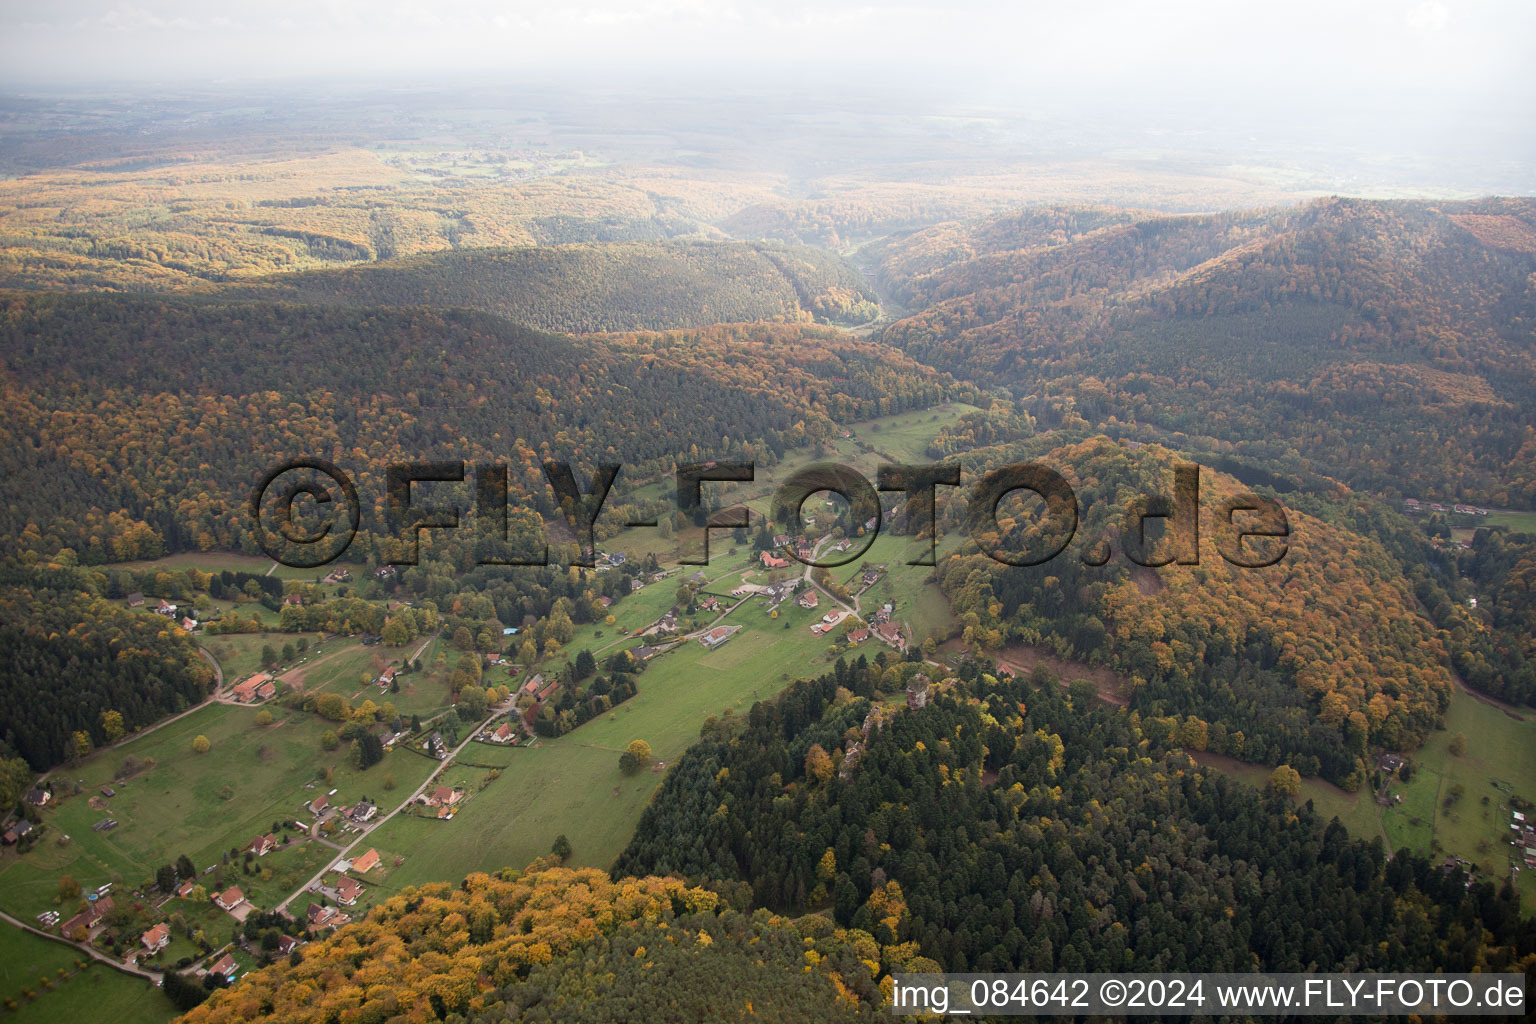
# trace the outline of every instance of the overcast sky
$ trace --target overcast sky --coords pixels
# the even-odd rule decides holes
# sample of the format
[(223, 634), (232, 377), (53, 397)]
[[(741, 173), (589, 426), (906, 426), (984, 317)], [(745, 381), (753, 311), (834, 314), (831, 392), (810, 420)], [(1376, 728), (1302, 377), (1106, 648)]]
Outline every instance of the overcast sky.
[(9, 86), (81, 84), (106, 78), (213, 81), (329, 74), (371, 79), (458, 71), (550, 76), (695, 73), (749, 86), (816, 78), (898, 83), (988, 101), (1027, 86), (1033, 90), (1102, 88), (1275, 101), (1319, 96), (1376, 106), (1403, 98), (1486, 102), (1524, 112), (1536, 94), (1530, 48), (1536, 37), (1536, 4), (1528, 0), (1177, 0), (1059, 0), (1055, 2), (968, 0), (886, 5), (844, 0), (642, 0), (562, 3), (558, 0), (262, 0), (0, 0), (0, 78)]

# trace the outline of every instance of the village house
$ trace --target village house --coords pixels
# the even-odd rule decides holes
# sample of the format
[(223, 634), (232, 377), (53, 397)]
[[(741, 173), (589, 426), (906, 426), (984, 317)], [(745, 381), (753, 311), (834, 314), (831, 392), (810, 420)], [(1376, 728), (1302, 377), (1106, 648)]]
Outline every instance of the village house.
[(348, 570), (339, 568), (331, 571), (324, 578), (324, 582), (332, 584), (337, 584), (349, 582), (352, 578)]
[(177, 612), (177, 606), (174, 604), (162, 599), (159, 604), (156, 610), (158, 614), (168, 617), (174, 617)]
[(352, 821), (359, 824), (366, 823), (377, 815), (377, 805), (366, 799), (362, 799), (347, 812), (347, 817)]
[(213, 900), (221, 909), (232, 913), (246, 902), (246, 898), (239, 886), (234, 886), (214, 896)]
[(773, 539), (773, 544), (775, 548), (780, 548), (789, 544), (790, 540), (789, 536), (786, 534), (776, 534)]
[(247, 849), (253, 852), (258, 857), (264, 856), (277, 847), (276, 835), (268, 834), (257, 838), (248, 845)]
[(847, 634), (847, 638), (850, 644), (856, 644), (861, 643), (869, 638), (870, 632), (868, 628), (862, 627), (851, 631)]
[(336, 885), (336, 899), (338, 903), (347, 906), (354, 905), (362, 894), (364, 890), (363, 886), (348, 876), (343, 876)]
[(328, 808), (328, 795), (322, 794), (316, 798), (307, 805), (310, 813), (317, 817), (323, 815)]
[(380, 861), (380, 856), (375, 849), (370, 848), (367, 852), (353, 861), (352, 870), (361, 873), (365, 873), (377, 866)]
[(127, 603), (130, 608), (142, 607), (145, 603), (145, 598), (143, 594), (139, 592), (134, 592), (127, 595)]
[(175, 890), (175, 894), (178, 898), (185, 899), (189, 898), (196, 885), (194, 880), (189, 879), (182, 882)]
[(34, 786), (27, 791), (24, 798), (24, 802), (35, 807), (42, 807), (47, 805), (52, 799), (52, 792), (40, 786)]
[(236, 962), (231, 954), (226, 954), (208, 969), (207, 974), (222, 976), (228, 981), (234, 981), (238, 968)]
[(728, 641), (741, 627), (737, 626), (718, 626), (698, 636), (699, 643), (707, 649), (713, 650)]
[(808, 609), (815, 609), (819, 603), (819, 597), (815, 590), (808, 589), (800, 595), (796, 602), (803, 608)]
[(719, 609), (719, 599), (713, 596), (708, 596), (700, 603), (700, 607), (705, 611), (713, 612)]
[(503, 722), (495, 731), (491, 733), (489, 738), (491, 742), (499, 744), (505, 744), (513, 741), (517, 735), (517, 731), (513, 728), (509, 722)]
[(171, 935), (169, 926), (165, 923), (160, 923), (141, 934), (141, 943), (146, 950), (152, 953), (164, 948), (170, 943)]
[(767, 552), (762, 552), (760, 557), (764, 567), (771, 569), (778, 569), (787, 568), (791, 564), (788, 560), (775, 557)]
[(303, 603), (302, 595), (296, 593), (292, 593), (285, 596), (284, 601), (284, 606), (302, 607)]
[(193, 632), (198, 628), (198, 624), (196, 620), (190, 617), (183, 617), (181, 624), (181, 628), (188, 632)]
[(628, 651), (638, 662), (643, 662), (658, 654), (660, 649), (646, 645), (642, 645)]
[(519, 692), (524, 695), (534, 696), (542, 686), (544, 682), (544, 677), (540, 674), (535, 674), (524, 683)]
[(901, 649), (905, 646), (898, 624), (888, 621), (875, 625), (874, 630), (875, 634), (883, 641), (893, 647)]
[(308, 909), (306, 917), (309, 930), (312, 934), (329, 927), (338, 927), (350, 921), (350, 917), (334, 908), (316, 903), (311, 903)]
[(559, 686), (558, 680), (551, 679), (543, 686), (537, 695), (537, 699), (541, 704), (548, 699)]
[(277, 952), (280, 956), (287, 956), (302, 944), (297, 938), (287, 935), (281, 935), (278, 941)]
[(435, 807), (451, 807), (457, 804), (463, 796), (463, 792), (444, 786), (437, 786), (426, 799), (427, 805)]
[(111, 897), (103, 897), (90, 902), (87, 909), (67, 920), (61, 927), (60, 932), (66, 939), (77, 940), (82, 933), (88, 938), (90, 934), (113, 908), (114, 904)]

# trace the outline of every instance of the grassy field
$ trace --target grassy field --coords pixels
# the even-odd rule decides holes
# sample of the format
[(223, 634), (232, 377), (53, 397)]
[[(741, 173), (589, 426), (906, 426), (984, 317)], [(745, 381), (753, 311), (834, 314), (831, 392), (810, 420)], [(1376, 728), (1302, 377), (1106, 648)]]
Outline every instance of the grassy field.
[[(119, 1024), (164, 1024), (177, 1014), (174, 1007), (153, 985), (109, 969), (64, 946), (28, 934), (6, 923), (0, 926), (0, 1003), (15, 999), (19, 1007), (13, 1011), (0, 1010), (0, 1020), (42, 1024), (55, 1024), (62, 1021), (99, 1021), (106, 1007), (111, 1007), (111, 1018)], [(24, 1002), (20, 991), (30, 989), (34, 995)]]
[[(561, 738), (540, 740), (536, 746), (516, 749), (474, 743), (463, 756), (479, 764), (505, 765), (501, 777), (471, 799), (451, 822), (400, 816), (388, 823), (375, 838), (380, 845), (413, 853), (388, 881), (393, 887), (453, 877), (472, 871), (524, 865), (547, 851), (557, 835), (564, 833), (573, 846), (572, 863), (607, 867), (622, 849), (661, 778), (656, 769), (625, 777), (618, 768), (618, 756), (632, 739), (646, 739), (658, 762), (672, 763), (696, 738), (705, 718), (731, 708), (742, 714), (756, 701), (776, 694), (792, 678), (820, 673), (828, 668), (827, 641), (809, 633), (817, 613), (786, 604), (774, 620), (755, 599), (740, 608), (727, 621), (747, 627), (714, 652), (692, 641), (650, 663), (640, 678), (637, 696)], [(448, 776), (457, 784), (476, 785), (485, 778), (484, 769), (456, 768)]]
[[(832, 570), (834, 578), (848, 587), (850, 593), (860, 593), (860, 576), (865, 565), (885, 564), (885, 576), (860, 596), (860, 609), (868, 620), (885, 601), (895, 604), (895, 618), (910, 627), (905, 632), (917, 642), (931, 635), (941, 642), (956, 629), (954, 617), (934, 575), (935, 567), (908, 565), (909, 561), (927, 553), (927, 542), (882, 531), (864, 555), (845, 566)], [(961, 534), (945, 534), (939, 538), (938, 555), (940, 560), (970, 541)]]
[[(285, 644), (295, 643), (297, 636), (293, 634), (266, 633), (205, 635), (199, 637), (200, 645), (218, 661), (223, 672), (226, 685), (231, 685), (261, 668), (261, 653), (264, 647), (270, 647), (279, 653)], [(310, 635), (311, 644), (315, 642), (315, 635)]]
[[(383, 801), (385, 776), (394, 776), (401, 792), (408, 792), (426, 777), (434, 763), (405, 751), (395, 750), (365, 774), (351, 767), (345, 746), (333, 752), (322, 751), (319, 737), (331, 725), (314, 716), (272, 708), (278, 720), (265, 729), (254, 726), (254, 709), (213, 704), (115, 750), (97, 755), (56, 782), (60, 787), (70, 777), (81, 780), (85, 793), (62, 799), (44, 815), (53, 837), (69, 835), (66, 846), (47, 838), (22, 858), (11, 852), (0, 860), (0, 905), (25, 918), (54, 906), (58, 875), (67, 872), (88, 888), (113, 880), (136, 885), (184, 852), (201, 868), (217, 863), (222, 852), (271, 830), (274, 821), (292, 818), (309, 821), (300, 805), (333, 788), (332, 804), (351, 802), (364, 794)], [(154, 766), (122, 782), (113, 777), (129, 756)], [(118, 792), (101, 811), (88, 806), (87, 798), (109, 782)], [(206, 734), (213, 748), (201, 756), (191, 749), (194, 736)], [(90, 826), (109, 815), (120, 823), (110, 832), (96, 832)], [(330, 783), (321, 779), (327, 768), (333, 773)]]
[(1502, 526), (1516, 532), (1536, 534), (1536, 512), (1516, 511), (1492, 511), (1485, 517), (1478, 517), (1479, 525)]

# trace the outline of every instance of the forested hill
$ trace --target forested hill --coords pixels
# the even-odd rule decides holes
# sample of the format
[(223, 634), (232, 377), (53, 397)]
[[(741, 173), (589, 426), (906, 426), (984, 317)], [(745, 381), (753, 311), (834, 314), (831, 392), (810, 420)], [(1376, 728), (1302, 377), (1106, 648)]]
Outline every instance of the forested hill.
[(1370, 491), (1536, 508), (1536, 199), (1486, 199), (1461, 204), (1328, 199), (1289, 209), (1192, 216), (1162, 216), (1089, 208), (1035, 210), (983, 223), (939, 226), (883, 245), (876, 253), (884, 284), (914, 313), (884, 330), (882, 339), (929, 364), (974, 379), (1010, 384), (1045, 427), (1116, 421), (1151, 435), (1230, 445), (1262, 460), (1292, 460)]
[(880, 700), (936, 668), (919, 663), (868, 664), (861, 660), (817, 681), (800, 683), (731, 726), (720, 722), (671, 769), (615, 870), (748, 881), (758, 902), (786, 912), (828, 907), (839, 925), (869, 929), (885, 949), (911, 944), (950, 971), (1286, 971), (1529, 970), (1536, 962), (1536, 919), (1521, 916), (1518, 897), (1508, 883), (1476, 882), (1404, 850), (1389, 860), (1379, 841), (1352, 840), (1341, 824), (1197, 766), (1134, 716), (1099, 703), (1087, 682), (1065, 690), (1047, 672), (1032, 680), (996, 678), (969, 662), (954, 679), (935, 678), (924, 708), (894, 710)]
[[(991, 649), (1038, 643), (1082, 661), (1110, 666), (1127, 681), (1129, 706), (1148, 718), (1167, 718), (1191, 745), (1261, 764), (1289, 763), (1306, 776), (1321, 775), (1354, 791), (1368, 778), (1367, 748), (1414, 750), (1439, 723), (1454, 688), (1444, 638), (1421, 610), (1401, 564), (1370, 536), (1291, 508), (1285, 554), (1276, 564), (1260, 568), (1234, 567), (1216, 552), (1224, 538), (1218, 507), (1247, 489), (1225, 474), (1204, 469), (1200, 489), (1201, 540), (1198, 565), (1135, 566), (1126, 558), (1124, 530), (1131, 495), (1172, 495), (1178, 455), (1158, 445), (1134, 447), (1095, 437), (1035, 456), (1071, 479), (1081, 511), (1077, 538), (1063, 554), (1037, 567), (1006, 566), (981, 553), (956, 552), (936, 570), (941, 586), (966, 625), (964, 639)], [(969, 454), (977, 471), (1027, 458), (1024, 448), (1006, 445)], [(1085, 565), (1081, 553), (1095, 543), (1108, 544), (1112, 557), (1102, 566)], [(1003, 515), (1001, 529), (1027, 537), (1031, 520)], [(1154, 553), (1172, 558), (1172, 547), (1163, 539)]]
[(593, 243), (519, 248), (458, 249), (351, 267), (269, 277), (255, 284), (225, 286), (221, 295), (335, 305), (461, 307), (493, 313), (539, 329), (577, 333), (701, 327), (717, 323), (808, 320), (863, 322), (876, 316), (874, 298), (858, 271), (838, 256), (823, 249), (761, 243), (694, 241)]
[(368, 530), (383, 527), (382, 472), (389, 462), (443, 458), (510, 463), (514, 501), (552, 509), (539, 464), (546, 458), (573, 459), (585, 471), (598, 461), (621, 462), (629, 480), (671, 471), (679, 459), (746, 459), (769, 463), (789, 448), (832, 436), (837, 424), (976, 393), (870, 342), (808, 325), (751, 325), (652, 335), (573, 339), (540, 333), (484, 313), (413, 308), (365, 310), (128, 296), (0, 295), (0, 394), (8, 413), (0, 429), (0, 537), (48, 555), (70, 547), (83, 563), (147, 557), (185, 548), (249, 549), (250, 523), (243, 503), (268, 465), (306, 454), (331, 459), (355, 475), (366, 506), (358, 556), (375, 551)]
[(530, 870), (471, 875), (459, 885), (438, 884), (405, 889), (373, 908), (365, 919), (294, 953), (291, 962), (250, 972), (181, 1019), (187, 1024), (221, 1024), (263, 1017), (286, 1021), (392, 1021), (419, 1024), (444, 1020), (488, 1024), (555, 1021), (746, 1020), (777, 1022), (874, 1020), (882, 998), (871, 971), (880, 971), (879, 950), (870, 934), (831, 929), (824, 921), (794, 922), (760, 913), (749, 916), (711, 891), (661, 877), (610, 881), (597, 869), (573, 870), (537, 863)]

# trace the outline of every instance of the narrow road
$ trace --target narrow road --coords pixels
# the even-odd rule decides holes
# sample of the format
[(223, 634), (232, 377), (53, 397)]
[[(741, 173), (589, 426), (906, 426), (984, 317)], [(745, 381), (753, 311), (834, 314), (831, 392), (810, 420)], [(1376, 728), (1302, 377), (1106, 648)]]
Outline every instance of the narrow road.
[(86, 954), (98, 961), (123, 973), (142, 978), (158, 985), (162, 976), (161, 972), (149, 971), (113, 958), (88, 945), (81, 945), (57, 935), (39, 929), (25, 923), (4, 912), (0, 912), (0, 918), (24, 931)]
[[(347, 857), (351, 851), (421, 796), (441, 775), (481, 729), (506, 709), (499, 706), (467, 731), (465, 738), (445, 757), (418, 788), (396, 807), (375, 822), (370, 828), (344, 847), (337, 847), (339, 859)], [(285, 910), (293, 900), (301, 896), (330, 872), (335, 861), (331, 860), (297, 890), (282, 901), (274, 910), (279, 912)]]

